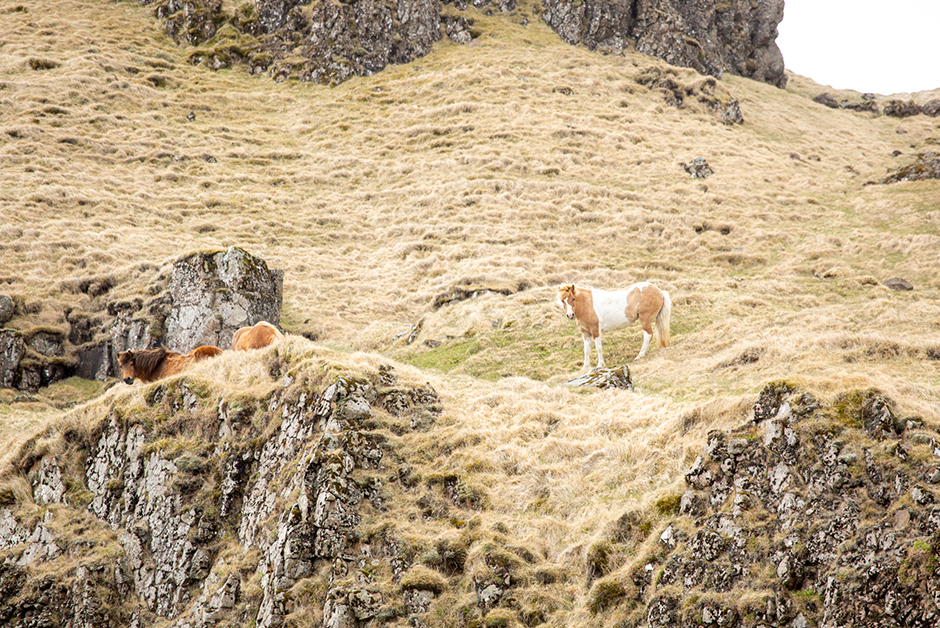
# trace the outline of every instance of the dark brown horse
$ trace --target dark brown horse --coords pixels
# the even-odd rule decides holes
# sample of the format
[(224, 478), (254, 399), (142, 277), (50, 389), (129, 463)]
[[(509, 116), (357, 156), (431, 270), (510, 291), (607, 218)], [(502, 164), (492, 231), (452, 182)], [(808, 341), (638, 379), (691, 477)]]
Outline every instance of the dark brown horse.
[(133, 384), (135, 378), (147, 383), (177, 374), (195, 362), (223, 354), (222, 350), (213, 346), (201, 346), (194, 349), (185, 355), (167, 350), (163, 347), (151, 349), (134, 351), (130, 350), (119, 353), (118, 357), (122, 372), (122, 379), (127, 384)]
[(262, 348), (284, 339), (284, 335), (274, 326), (266, 321), (262, 321), (251, 327), (243, 327), (237, 330), (233, 335), (231, 348), (235, 351)]

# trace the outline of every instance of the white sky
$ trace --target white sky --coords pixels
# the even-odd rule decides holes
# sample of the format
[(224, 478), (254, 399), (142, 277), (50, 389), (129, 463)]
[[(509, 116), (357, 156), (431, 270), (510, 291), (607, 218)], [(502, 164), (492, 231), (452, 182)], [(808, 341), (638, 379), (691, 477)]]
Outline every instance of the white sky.
[(777, 43), (782, 52), (786, 69), (836, 89), (847, 89), (884, 95), (929, 90), (940, 88), (940, 0), (785, 0), (784, 17), (778, 28)]

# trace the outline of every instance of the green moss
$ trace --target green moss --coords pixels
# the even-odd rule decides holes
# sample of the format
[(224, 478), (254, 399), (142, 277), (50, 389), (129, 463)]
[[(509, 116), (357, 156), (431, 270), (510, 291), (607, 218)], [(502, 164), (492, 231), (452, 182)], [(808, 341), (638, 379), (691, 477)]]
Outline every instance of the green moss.
[(831, 416), (841, 426), (853, 428), (862, 428), (861, 413), (863, 407), (877, 391), (871, 389), (863, 391), (853, 391), (842, 393), (836, 398), (831, 407)]
[(496, 608), (489, 612), (483, 619), (483, 625), (487, 628), (507, 628), (517, 625), (516, 613), (508, 608)]
[(675, 493), (671, 494), (663, 495), (656, 500), (655, 504), (660, 514), (665, 515), (678, 515), (681, 499), (681, 494)]
[(600, 580), (594, 584), (589, 593), (588, 608), (592, 614), (596, 614), (605, 610), (621, 600), (626, 596), (626, 590), (622, 583), (617, 579), (613, 578), (606, 578)]
[(586, 558), (588, 573), (596, 576), (605, 574), (610, 570), (611, 556), (614, 550), (613, 544), (609, 541), (604, 540), (593, 543), (588, 550)]
[(898, 569), (898, 578), (901, 583), (910, 586), (935, 576), (938, 571), (938, 550), (932, 542), (922, 539), (918, 539), (911, 544), (904, 559)]
[(445, 577), (439, 573), (422, 565), (413, 565), (409, 570), (402, 575), (400, 585), (403, 590), (422, 590), (431, 591), (437, 594), (441, 593), (447, 586), (447, 581)]

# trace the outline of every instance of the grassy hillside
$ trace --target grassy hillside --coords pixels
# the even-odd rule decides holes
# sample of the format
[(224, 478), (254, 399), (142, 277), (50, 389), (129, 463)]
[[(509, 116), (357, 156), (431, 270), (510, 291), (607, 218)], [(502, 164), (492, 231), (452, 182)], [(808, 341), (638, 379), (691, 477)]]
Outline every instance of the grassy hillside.
[[(481, 36), (469, 47), (443, 41), (424, 59), (331, 88), (250, 76), (241, 68), (216, 72), (187, 63), (191, 50), (168, 41), (149, 10), (133, 2), (50, 0), (39, 4), (0, 0), (5, 33), (0, 43), (0, 289), (21, 305), (11, 327), (68, 329), (67, 310), (91, 312), (105, 301), (146, 297), (175, 259), (192, 251), (239, 246), (285, 271), (282, 325), (289, 334), (316, 337), (319, 348), (295, 337), (296, 350), (324, 352), (338, 361), (391, 361), (412, 379), (429, 381), (441, 396), (444, 414), (426, 439), (448, 442), (450, 455), (423, 460), (422, 473), (456, 473), (486, 487), (498, 523), (566, 569), (582, 562), (592, 539), (624, 512), (674, 494), (709, 429), (737, 427), (766, 381), (788, 379), (827, 400), (846, 390), (878, 387), (899, 403), (901, 413), (940, 422), (940, 181), (865, 186), (940, 142), (940, 121), (922, 115), (901, 120), (826, 108), (810, 100), (824, 88), (792, 75), (786, 91), (730, 75), (719, 82), (636, 53), (604, 55), (569, 46), (539, 21), (537, 4), (526, 2), (513, 15), (489, 17), (471, 10)], [(579, 391), (560, 386), (580, 368), (581, 338), (554, 305), (556, 287), (567, 282), (614, 289), (641, 280), (652, 280), (673, 295), (673, 344), (630, 366), (637, 392)], [(0, 437), (12, 445), (70, 405), (100, 393), (101, 386), (69, 381), (33, 397), (7, 390), (0, 395)], [(631, 361), (642, 338), (635, 327), (611, 335), (604, 344), (608, 365)], [(227, 356), (217, 364), (198, 367), (220, 382), (236, 382), (258, 368), (247, 356)], [(739, 100), (745, 122), (728, 127), (702, 99)], [(642, 83), (655, 74), (672, 80), (686, 96), (679, 108)], [(691, 180), (679, 164), (704, 156), (715, 175)], [(456, 286), (479, 286), (478, 298), (433, 306)], [(881, 282), (897, 275), (915, 284), (912, 292), (890, 292)], [(116, 387), (90, 407), (133, 393)], [(416, 456), (428, 443), (404, 443)], [(414, 343), (405, 338), (420, 323)]]

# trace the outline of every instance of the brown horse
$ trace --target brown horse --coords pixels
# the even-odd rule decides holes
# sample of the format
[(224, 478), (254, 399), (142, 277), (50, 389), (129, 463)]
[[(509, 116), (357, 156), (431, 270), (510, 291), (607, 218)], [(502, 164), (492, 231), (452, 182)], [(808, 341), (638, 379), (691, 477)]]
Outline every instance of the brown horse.
[(123, 381), (127, 384), (133, 384), (135, 377), (146, 383), (177, 374), (195, 362), (220, 355), (224, 352), (215, 346), (201, 346), (194, 349), (185, 355), (167, 350), (161, 347), (152, 349), (134, 351), (130, 350), (119, 353), (118, 357), (121, 368)]
[(251, 327), (243, 327), (237, 330), (233, 335), (231, 347), (233, 351), (261, 348), (268, 346), (284, 339), (283, 334), (273, 325), (265, 321), (262, 321)]
[(573, 285), (565, 286), (559, 290), (558, 301), (569, 319), (575, 319), (582, 334), (584, 345), (583, 372), (590, 370), (590, 354), (592, 340), (596, 349), (598, 360), (597, 368), (604, 367), (601, 334), (623, 328), (640, 319), (643, 332), (643, 345), (635, 360), (646, 356), (653, 333), (654, 321), (660, 346), (668, 346), (670, 337), (671, 299), (669, 293), (647, 282), (632, 284), (627, 289), (615, 292), (578, 288)]

